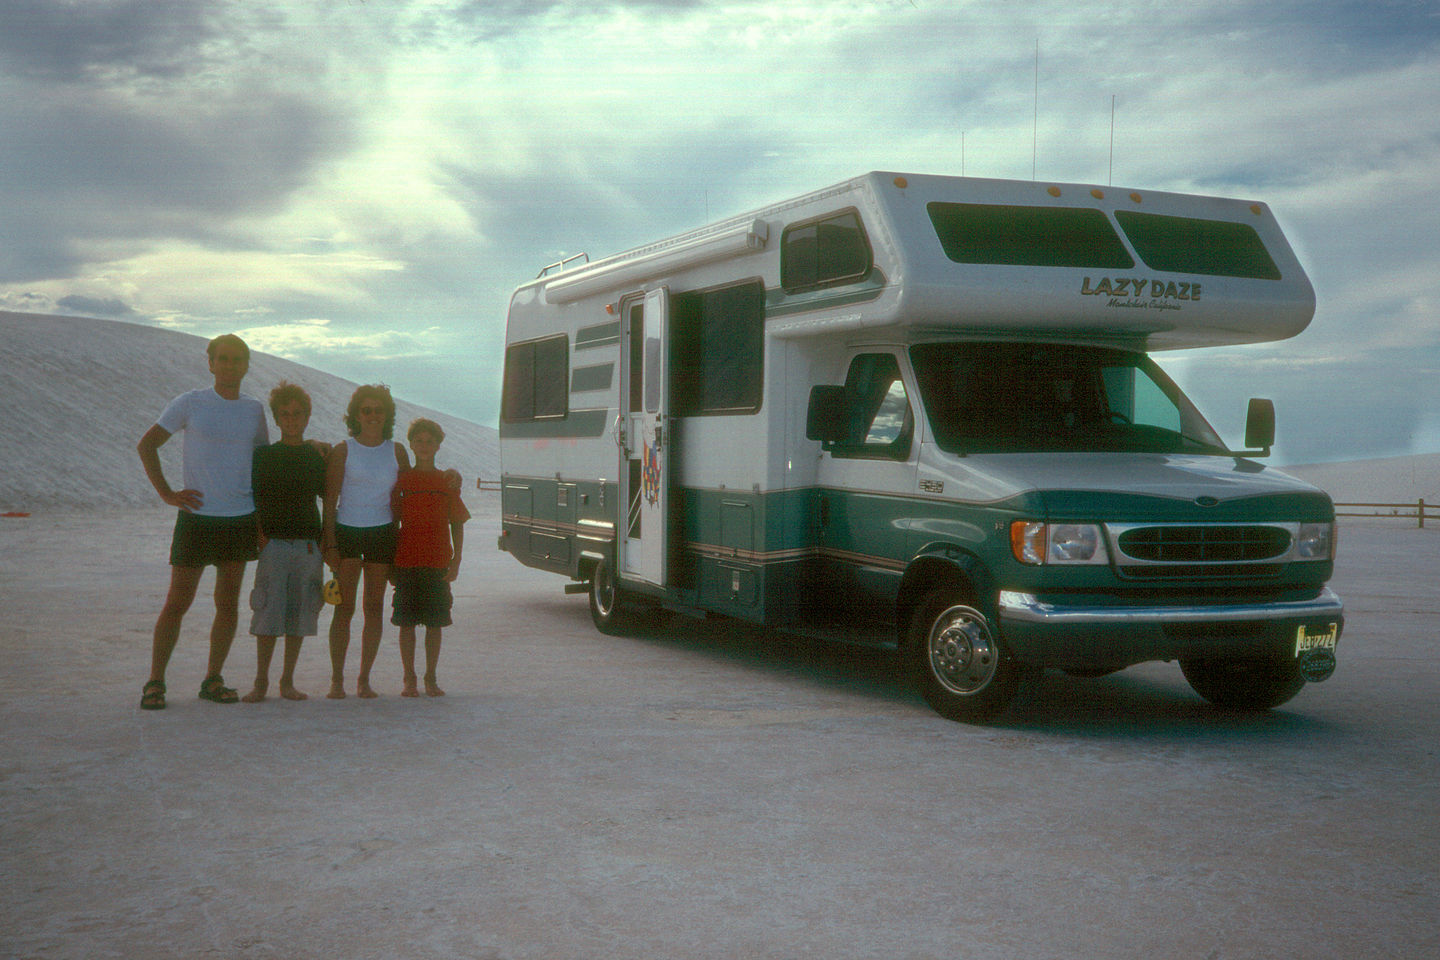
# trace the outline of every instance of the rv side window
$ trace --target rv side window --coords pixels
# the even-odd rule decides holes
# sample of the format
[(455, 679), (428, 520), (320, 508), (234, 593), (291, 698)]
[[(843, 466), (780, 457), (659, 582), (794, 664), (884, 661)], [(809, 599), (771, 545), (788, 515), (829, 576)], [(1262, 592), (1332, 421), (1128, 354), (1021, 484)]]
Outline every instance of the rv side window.
[(842, 283), (859, 281), (868, 275), (873, 262), (871, 250), (857, 212), (849, 210), (825, 218), (787, 227), (782, 237), (781, 256), (781, 283), (786, 292), (792, 293)]
[(678, 416), (694, 416), (754, 413), (760, 409), (763, 389), (764, 303), (764, 284), (757, 280), (702, 292), (679, 294), (672, 298), (671, 367), (674, 412)]
[(1242, 278), (1280, 280), (1281, 274), (1256, 231), (1250, 224), (1142, 213), (1134, 211), (1116, 211), (1116, 219), (1143, 261), (1156, 270)]
[(503, 384), (502, 415), (505, 422), (521, 422), (538, 419), (563, 418), (568, 414), (569, 369), (567, 336), (560, 335), (539, 340), (514, 344), (507, 348)]
[(1098, 209), (988, 204), (931, 202), (926, 208), (946, 256), (954, 262), (967, 264), (1112, 269), (1129, 269), (1135, 265), (1105, 214)]
[(828, 447), (835, 457), (906, 459), (909, 455), (913, 433), (913, 416), (896, 358), (890, 354), (863, 354), (852, 360), (845, 384), (847, 419), (847, 439)]

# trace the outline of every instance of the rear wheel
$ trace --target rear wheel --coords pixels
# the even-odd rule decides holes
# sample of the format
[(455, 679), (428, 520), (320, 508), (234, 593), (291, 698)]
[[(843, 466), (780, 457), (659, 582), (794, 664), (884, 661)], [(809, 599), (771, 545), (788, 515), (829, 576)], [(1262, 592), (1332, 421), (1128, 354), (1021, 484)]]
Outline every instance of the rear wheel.
[(592, 620), (600, 632), (610, 634), (621, 633), (630, 622), (630, 612), (616, 583), (612, 567), (608, 562), (600, 561), (592, 569), (589, 584), (589, 603)]
[(1204, 660), (1182, 660), (1180, 664), (1184, 676), (1195, 692), (1215, 705), (1232, 709), (1262, 711), (1281, 705), (1294, 697), (1306, 683), (1297, 661), (1291, 658), (1270, 659)]
[(956, 589), (938, 589), (927, 595), (914, 614), (909, 630), (909, 647), (918, 669), (922, 695), (935, 711), (949, 719), (964, 722), (983, 722), (993, 719), (1007, 708), (1019, 689), (1020, 667), (1006, 654), (988, 619)]

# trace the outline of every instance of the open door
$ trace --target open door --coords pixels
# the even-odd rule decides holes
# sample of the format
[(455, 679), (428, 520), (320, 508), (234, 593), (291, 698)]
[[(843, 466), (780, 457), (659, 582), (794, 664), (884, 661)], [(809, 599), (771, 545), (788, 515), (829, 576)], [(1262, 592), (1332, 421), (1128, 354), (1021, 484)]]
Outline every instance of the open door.
[(668, 381), (668, 288), (661, 288), (625, 304), (622, 310), (625, 375), (622, 400), (619, 477), (622, 485), (622, 503), (627, 504), (627, 514), (617, 541), (620, 577), (664, 586), (666, 577), (669, 462)]

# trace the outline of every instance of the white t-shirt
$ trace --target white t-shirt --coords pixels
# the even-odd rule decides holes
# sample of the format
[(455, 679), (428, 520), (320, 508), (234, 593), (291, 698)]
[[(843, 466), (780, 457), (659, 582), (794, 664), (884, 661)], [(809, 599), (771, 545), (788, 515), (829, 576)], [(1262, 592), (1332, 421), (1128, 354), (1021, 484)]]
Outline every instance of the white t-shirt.
[(170, 401), (156, 423), (172, 435), (183, 431), (183, 488), (198, 490), (204, 500), (195, 514), (219, 517), (243, 516), (255, 512), (251, 483), (251, 460), (254, 449), (269, 442), (264, 406), (257, 400), (242, 393), (236, 401), (223, 398), (212, 387), (188, 392)]
[(382, 526), (392, 522), (390, 497), (398, 475), (398, 464), (394, 440), (386, 440), (374, 447), (367, 447), (352, 437), (347, 439), (346, 463), (342, 486), (339, 495), (336, 518), (339, 524), (356, 528)]

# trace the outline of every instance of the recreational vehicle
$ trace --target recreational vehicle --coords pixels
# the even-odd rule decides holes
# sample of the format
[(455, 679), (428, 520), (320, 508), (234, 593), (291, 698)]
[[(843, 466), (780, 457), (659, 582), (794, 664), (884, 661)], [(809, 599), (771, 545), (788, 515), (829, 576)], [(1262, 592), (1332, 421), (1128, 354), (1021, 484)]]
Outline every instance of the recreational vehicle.
[(1175, 661), (1198, 694), (1220, 705), (1267, 710), (1333, 672), (1344, 605), (1328, 587), (1335, 551), (1334, 507), (1326, 494), (1257, 462), (1273, 445), (1274, 405), (1251, 400), (1244, 449), (1231, 448), (1148, 354), (1153, 351), (1276, 340), (1300, 334), (1314, 314), (1314, 290), (1267, 205), (1249, 201), (1096, 186), (877, 172), (594, 262), (577, 255), (515, 290), (508, 315), (500, 433), (503, 525), (498, 545), (523, 564), (569, 577), (568, 592), (587, 593), (595, 626), (610, 633), (657, 609), (737, 618), (780, 631), (894, 645), (908, 661), (930, 706), (951, 719), (984, 722), (1005, 710), (1022, 680), (1050, 668), (1093, 677), (1147, 661)]

